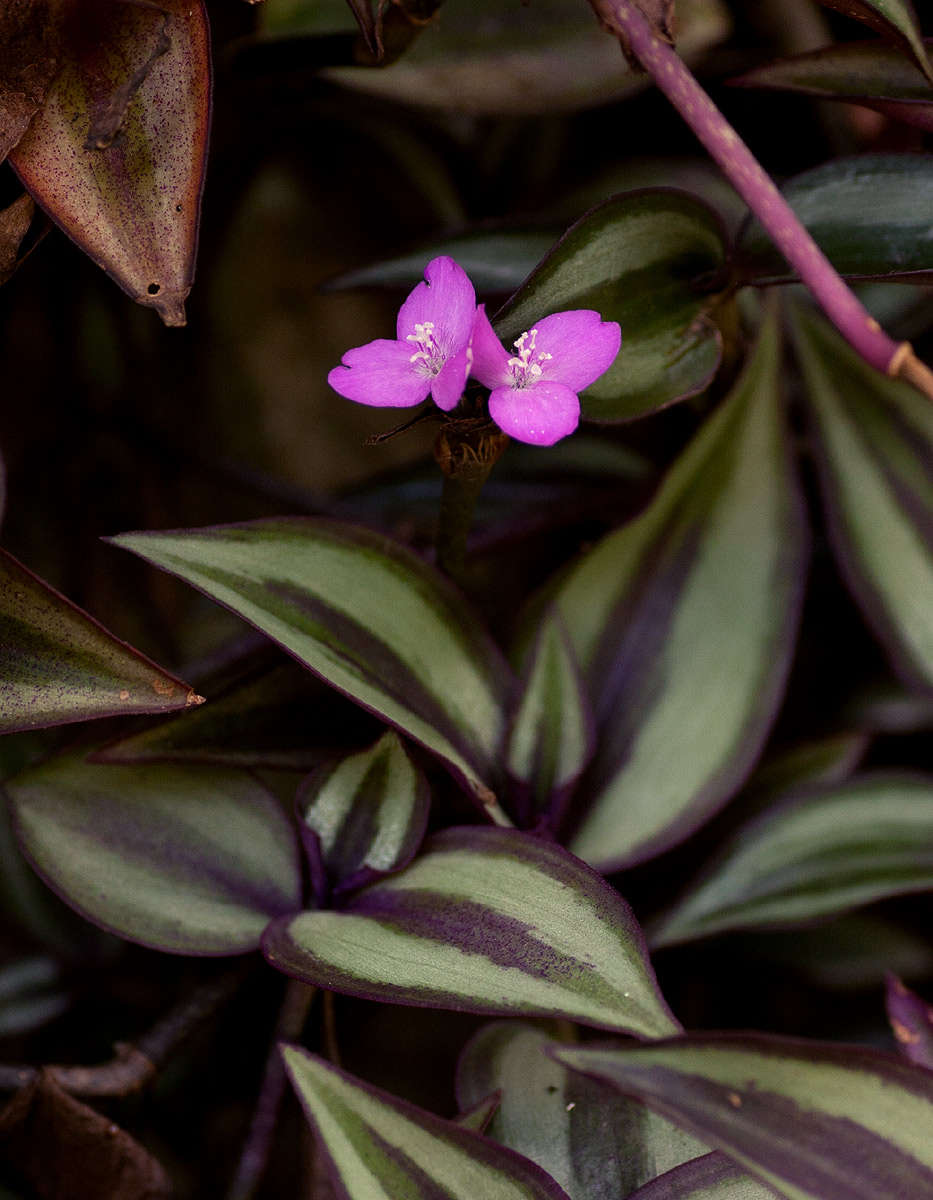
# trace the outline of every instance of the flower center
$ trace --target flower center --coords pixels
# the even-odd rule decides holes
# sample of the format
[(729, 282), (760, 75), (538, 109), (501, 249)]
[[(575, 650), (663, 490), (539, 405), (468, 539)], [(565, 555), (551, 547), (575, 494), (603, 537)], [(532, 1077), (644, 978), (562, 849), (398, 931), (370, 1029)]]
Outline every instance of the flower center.
[(509, 359), (507, 365), (513, 377), (513, 387), (518, 388), (526, 387), (538, 380), (544, 372), (541, 364), (551, 359), (552, 355), (546, 352), (537, 352), (536, 345), (537, 329), (533, 328), (529, 331), (525, 331), (513, 344), (517, 354)]
[(415, 324), (413, 333), (406, 336), (406, 340), (417, 345), (417, 350), (410, 357), (409, 361), (419, 373), (429, 376), (436, 376), (444, 366), (445, 356), (438, 343), (434, 333), (434, 323), (430, 321)]

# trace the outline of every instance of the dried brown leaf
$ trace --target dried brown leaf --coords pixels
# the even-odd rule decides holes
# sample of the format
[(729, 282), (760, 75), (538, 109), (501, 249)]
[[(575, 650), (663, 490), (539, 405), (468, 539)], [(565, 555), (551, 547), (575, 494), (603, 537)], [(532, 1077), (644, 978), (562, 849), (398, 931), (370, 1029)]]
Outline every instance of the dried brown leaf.
[(6, 282), (15, 272), (20, 264), (19, 248), (30, 226), (35, 210), (34, 202), (28, 194), (24, 193), (0, 213), (0, 285)]
[(25, 132), (33, 116), (42, 104), (49, 86), (59, 67), (60, 0), (4, 0), (0, 7), (0, 162), (14, 148)]
[(20, 1090), (0, 1114), (0, 1156), (26, 1180), (41, 1200), (167, 1200), (173, 1189), (162, 1166), (134, 1139), (108, 1119), (62, 1090), (48, 1071), (42, 1071), (34, 1082)]

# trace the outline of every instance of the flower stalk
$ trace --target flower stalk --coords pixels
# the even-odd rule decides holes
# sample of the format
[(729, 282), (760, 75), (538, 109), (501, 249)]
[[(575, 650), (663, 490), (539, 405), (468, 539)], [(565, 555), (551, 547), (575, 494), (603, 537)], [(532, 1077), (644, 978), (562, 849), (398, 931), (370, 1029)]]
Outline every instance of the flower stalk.
[(467, 540), (478, 498), (493, 467), (508, 443), (508, 437), (485, 421), (452, 421), (442, 429), (435, 444), (435, 458), (442, 471), (444, 478), (435, 544), (437, 566), (458, 584), (463, 584)]
[(749, 206), (776, 245), (836, 327), (865, 361), (888, 376), (901, 377), (933, 400), (933, 372), (916, 357), (909, 343), (893, 341), (871, 316), (818, 247), (785, 198), (670, 45), (659, 36), (633, 0), (589, 0), (602, 24), (621, 40), (628, 53), (637, 59), (685, 120)]

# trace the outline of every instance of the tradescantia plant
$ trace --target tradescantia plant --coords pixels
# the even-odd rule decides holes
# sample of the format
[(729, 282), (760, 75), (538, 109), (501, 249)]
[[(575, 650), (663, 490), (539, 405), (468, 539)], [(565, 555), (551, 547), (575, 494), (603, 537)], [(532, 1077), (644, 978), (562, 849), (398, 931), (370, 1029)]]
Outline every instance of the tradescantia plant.
[[(627, 0), (421, 4), (268, 0), (259, 5), (17, 0), (0, 13), (0, 150), (6, 157), (0, 245), (4, 345), (8, 400), (0, 420), (0, 780), (0, 938), (0, 1198), (189, 1196), (622, 1200), (933, 1198), (933, 945), (933, 783), (927, 738), (933, 722), (933, 235), (933, 71), (926, 18), (905, 2), (787, 3)], [(789, 145), (788, 123), (819, 113)]]

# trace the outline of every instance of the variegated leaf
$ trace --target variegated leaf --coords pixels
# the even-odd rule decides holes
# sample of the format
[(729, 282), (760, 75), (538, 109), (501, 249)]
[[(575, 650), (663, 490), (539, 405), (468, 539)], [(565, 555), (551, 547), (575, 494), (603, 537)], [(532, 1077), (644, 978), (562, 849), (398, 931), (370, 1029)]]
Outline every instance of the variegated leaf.
[(776, 323), (769, 317), (744, 374), (669, 473), (658, 494), (640, 517), (603, 539), (568, 575), (555, 593), (555, 604), (566, 626), (593, 696), (598, 732), (597, 753), (577, 793), (587, 806), (574, 814), (579, 823), (570, 845), (573, 852), (607, 870), (639, 862), (677, 843), (717, 810), (744, 781), (767, 735), (783, 690), (793, 648), (804, 584), (807, 536), (778, 393), (779, 356)]
[(557, 826), (565, 799), (592, 756), (595, 740), (592, 712), (572, 646), (559, 618), (552, 614), (543, 624), (529, 659), (520, 698), (509, 735), (506, 757), (509, 772), (517, 784), (522, 823), (530, 827), (543, 818)]
[(815, 425), (822, 495), (827, 511), (830, 539), (851, 591), (897, 667), (909, 681), (926, 689), (933, 687), (933, 574), (933, 407), (908, 384), (890, 380), (868, 367), (820, 317), (797, 308), (794, 312), (794, 332)]
[(460, 1106), (475, 1103), (491, 1092), (498, 1092), (501, 1098), (487, 1132), (490, 1137), (538, 1163), (563, 1187), (572, 1200), (620, 1200), (642, 1184), (677, 1164), (705, 1152), (706, 1146), (639, 1103), (623, 1096), (609, 1086), (566, 1069), (546, 1053), (548, 1048), (560, 1046), (541, 1029), (519, 1022), (497, 1022), (484, 1027), (470, 1040), (457, 1065), (457, 1095)]
[(738, 831), (701, 878), (651, 932), (652, 946), (667, 945), (733, 929), (788, 925), (831, 915), (890, 896), (933, 889), (933, 780), (878, 773), (803, 791), (774, 806)]
[(126, 714), (169, 712), (199, 704), (203, 701), (189, 686), (161, 669), (140, 653), (117, 638), (4, 551), (0, 550), (0, 733), (58, 725), (98, 717)]
[(339, 1194), (349, 1200), (466, 1200), (568, 1200), (563, 1190), (536, 1165), (455, 1122), (447, 1121), (349, 1075), (300, 1048), (285, 1045), (282, 1050), (287, 1071), (322, 1150)]
[(933, 1195), (933, 1074), (884, 1052), (861, 1047), (749, 1034), (705, 1034), (679, 1038), (630, 1049), (562, 1049), (551, 1052), (567, 1066), (614, 1085), (722, 1151), (788, 1200), (877, 1200), (881, 1197), (929, 1200)]
[(279, 970), (317, 986), (390, 1002), (493, 1014), (562, 1016), (598, 1027), (656, 1038), (679, 1028), (660, 994), (637, 923), (625, 902), (592, 870), (552, 842), (515, 831), (481, 827), (450, 829), (432, 837), (411, 866), (362, 891), (340, 912), (308, 912), (274, 921), (263, 938), (265, 957)]
[(51, 759), (6, 783), (20, 845), (44, 879), (72, 908), (103, 928), (150, 947), (180, 954), (207, 955), (236, 954), (256, 948), (265, 925), (274, 917), (300, 908), (301, 878), (297, 838), (280, 804), (248, 773), (192, 766), (125, 766), (88, 763), (75, 753)]
[(363, 529), (326, 520), (297, 518), (268, 520), (202, 529), (120, 535), (112, 541), (188, 581), (263, 631), (324, 679), (438, 755), (487, 807), (496, 803), (488, 788), (498, 780), (498, 752), (504, 734), (506, 701), (512, 674), (464, 600), (448, 581), (399, 544)]
[(676, 1166), (632, 1193), (628, 1200), (774, 1200), (775, 1191), (751, 1177), (739, 1166), (720, 1152), (715, 1151)]
[(319, 895), (324, 896), (331, 887), (337, 892), (348, 891), (404, 866), (415, 854), (425, 833), (431, 801), (426, 780), (410, 759), (397, 735), (390, 730), (370, 748), (321, 766), (302, 783), (297, 800), (301, 832), (309, 852), (313, 880)]

